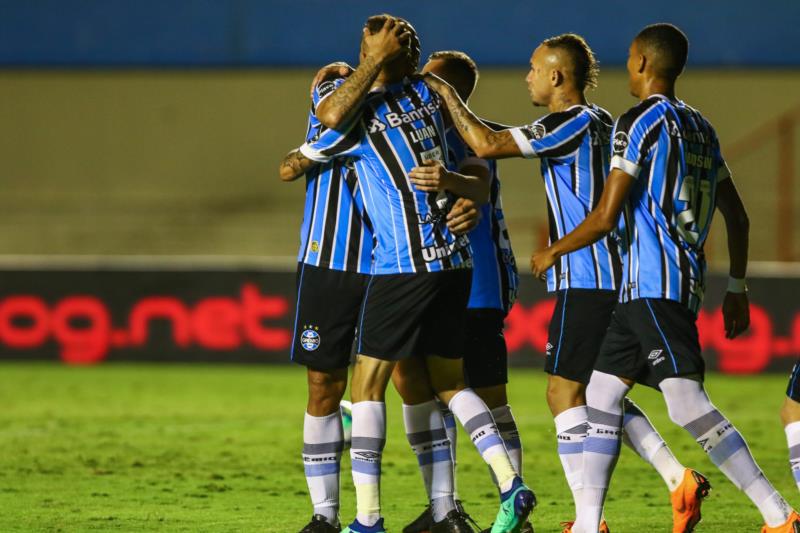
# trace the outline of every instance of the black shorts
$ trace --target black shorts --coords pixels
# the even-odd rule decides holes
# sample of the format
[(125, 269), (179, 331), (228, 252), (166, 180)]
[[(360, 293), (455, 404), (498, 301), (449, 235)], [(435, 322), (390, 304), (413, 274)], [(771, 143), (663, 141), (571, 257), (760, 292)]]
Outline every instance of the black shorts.
[(705, 365), (701, 352), (696, 324), (696, 315), (679, 302), (669, 300), (642, 298), (617, 305), (595, 367), (598, 371), (635, 381), (658, 389), (658, 385), (663, 379), (682, 376), (697, 375), (702, 381), (705, 370)]
[(324, 371), (344, 368), (349, 365), (361, 305), (368, 281), (369, 275), (317, 267), (305, 264), (299, 264), (297, 274), (297, 304), (291, 353), (291, 360), (316, 370)]
[(505, 313), (498, 309), (468, 309), (466, 313), (466, 322), (464, 356), (464, 375), (467, 386), (472, 387), (491, 387), (508, 383), (507, 358), (507, 348), (503, 332), (504, 326)]
[(558, 291), (556, 304), (549, 327), (545, 369), (547, 373), (585, 384), (588, 383), (617, 303), (618, 293), (612, 290), (584, 289), (576, 288)]
[(433, 273), (375, 275), (370, 278), (364, 301), (359, 329), (357, 353), (384, 360), (399, 360), (414, 356), (434, 355), (449, 358), (461, 358), (463, 354), (465, 316), (471, 285), (471, 269), (458, 269)]
[(789, 382), (787, 386), (786, 396), (796, 402), (800, 402), (800, 360), (793, 367)]

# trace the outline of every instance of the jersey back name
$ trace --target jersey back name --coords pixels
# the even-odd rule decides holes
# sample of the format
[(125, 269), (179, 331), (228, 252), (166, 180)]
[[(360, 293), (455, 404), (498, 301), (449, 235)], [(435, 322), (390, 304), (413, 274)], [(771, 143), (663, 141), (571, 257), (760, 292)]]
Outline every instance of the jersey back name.
[[(548, 114), (530, 125), (512, 129), (512, 134), (524, 156), (530, 158), (538, 157), (541, 161), (541, 171), (546, 191), (550, 242), (555, 242), (569, 233), (585, 219), (599, 201), (608, 174), (610, 153), (609, 142), (613, 120), (608, 112), (595, 105), (576, 105), (565, 111)], [(614, 236), (610, 234), (590, 246), (563, 255), (547, 273), (548, 291), (554, 291), (575, 288), (609, 290), (618, 290), (621, 278), (618, 244)]]
[(720, 150), (719, 142), (711, 124), (697, 111), (680, 101), (673, 101), (661, 95), (653, 95), (618, 118), (614, 131), (612, 168), (618, 168), (637, 179), (626, 203), (619, 231), (622, 239), (623, 261), (623, 284), (620, 297), (623, 302), (639, 298), (662, 298), (681, 302), (694, 312), (698, 310), (703, 298), (706, 266), (703, 249), (714, 211), (717, 182), (731, 177)]
[(454, 236), (446, 226), (446, 202), (437, 203), (437, 194), (418, 191), (407, 177), (411, 169), (426, 160), (435, 160), (449, 166), (440, 98), (420, 78), (406, 80), (369, 93), (360, 113), (353, 122), (339, 131), (327, 130), (300, 148), (306, 157), (321, 162), (336, 157), (348, 157), (352, 159), (363, 195), (367, 213), (376, 237), (372, 273), (379, 274), (434, 272), (471, 266), (469, 239), (465, 236)]

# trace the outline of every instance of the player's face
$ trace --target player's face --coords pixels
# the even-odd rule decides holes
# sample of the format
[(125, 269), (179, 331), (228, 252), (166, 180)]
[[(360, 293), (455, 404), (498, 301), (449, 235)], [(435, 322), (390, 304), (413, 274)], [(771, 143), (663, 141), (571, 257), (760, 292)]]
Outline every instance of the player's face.
[(546, 51), (543, 46), (539, 46), (532, 55), (530, 61), (530, 69), (526, 79), (528, 89), (532, 103), (536, 106), (548, 106), (552, 95), (552, 86), (549, 82), (549, 69), (546, 68), (544, 58)]

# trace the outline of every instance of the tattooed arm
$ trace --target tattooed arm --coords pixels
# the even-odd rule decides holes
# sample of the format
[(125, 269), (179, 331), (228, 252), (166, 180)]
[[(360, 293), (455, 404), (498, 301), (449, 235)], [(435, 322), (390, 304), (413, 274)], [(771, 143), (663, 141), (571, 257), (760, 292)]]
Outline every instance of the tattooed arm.
[(316, 110), (317, 117), (324, 126), (335, 129), (346, 123), (357, 111), (370, 88), (377, 78), (384, 63), (406, 50), (410, 34), (404, 25), (388, 17), (382, 28), (376, 34), (370, 34), (365, 27), (362, 44), (363, 48), (363, 58), (358, 67), (347, 79), (344, 83), (329, 96), (320, 102)]
[(464, 103), (453, 87), (440, 78), (428, 72), (425, 77), (425, 82), (442, 97), (447, 107), (453, 123), (461, 136), (479, 158), (488, 159), (495, 159), (524, 156), (509, 130), (494, 131), (483, 123)]
[(293, 181), (297, 179), (318, 163), (307, 158), (298, 149), (294, 149), (284, 157), (279, 166), (279, 174), (281, 181), (288, 182)]

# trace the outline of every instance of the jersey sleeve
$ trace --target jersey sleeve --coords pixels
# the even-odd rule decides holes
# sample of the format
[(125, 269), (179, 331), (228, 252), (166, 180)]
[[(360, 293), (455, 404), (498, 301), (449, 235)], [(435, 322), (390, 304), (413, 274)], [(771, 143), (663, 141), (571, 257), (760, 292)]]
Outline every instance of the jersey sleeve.
[(610, 167), (619, 169), (637, 179), (641, 169), (651, 158), (651, 150), (659, 137), (651, 133), (658, 127), (663, 117), (660, 113), (653, 111), (652, 106), (641, 110), (638, 106), (623, 115), (616, 121), (612, 135), (612, 157)]
[(715, 131), (713, 132), (714, 138), (713, 137), (714, 149), (714, 158), (717, 171), (716, 178), (717, 183), (732, 178), (731, 172), (722, 154), (719, 141)]
[(314, 107), (318, 105), (344, 83), (345, 78), (337, 78), (332, 80), (327, 80), (320, 83), (315, 87), (312, 96)]
[(358, 117), (344, 128), (339, 130), (321, 128), (316, 135), (300, 147), (300, 152), (307, 158), (317, 162), (324, 163), (338, 156), (357, 156), (361, 145), (361, 130), (360, 121)]
[(545, 157), (557, 158), (566, 156), (573, 153), (581, 144), (591, 121), (585, 113), (558, 112), (546, 116), (529, 125), (510, 129), (511, 134), (524, 157), (528, 158)]

